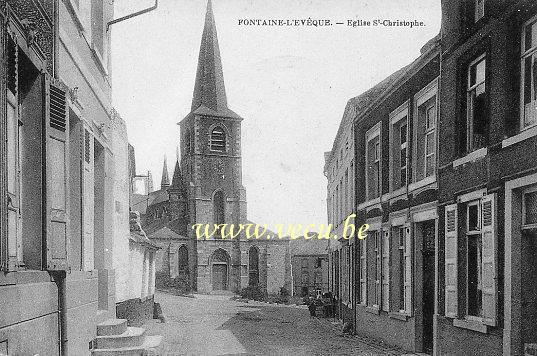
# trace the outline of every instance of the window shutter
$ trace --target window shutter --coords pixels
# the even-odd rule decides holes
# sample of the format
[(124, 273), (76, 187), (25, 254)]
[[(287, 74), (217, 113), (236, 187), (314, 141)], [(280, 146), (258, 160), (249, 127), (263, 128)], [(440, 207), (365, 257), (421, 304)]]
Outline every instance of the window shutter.
[(383, 277), (382, 284), (382, 310), (389, 311), (390, 299), (390, 240), (389, 229), (384, 231), (383, 246), (382, 246), (383, 274), (382, 279)]
[(5, 122), (6, 109), (6, 82), (1, 78), (5, 78), (6, 72), (6, 61), (4, 59), (6, 55), (6, 49), (7, 45), (6, 40), (6, 30), (4, 18), (2, 13), (0, 13), (0, 59), (1, 57), (0, 64), (0, 269), (4, 270), (8, 270), (7, 225), (7, 195), (6, 188), (7, 182), (6, 137), (6, 130), (7, 130)]
[(496, 194), (491, 194), (483, 197), (481, 201), (482, 221), (482, 286), (482, 299), (484, 323), (495, 327), (497, 319), (497, 262), (496, 258), (497, 254), (496, 203)]
[(412, 238), (411, 223), (405, 223), (405, 250), (404, 254), (405, 260), (405, 277), (404, 290), (405, 310), (405, 314), (412, 315), (412, 258)]
[(361, 298), (360, 299), (362, 304), (367, 304), (367, 242), (367, 238), (361, 239), (360, 248), (360, 252), (361, 256), (360, 261), (360, 270), (361, 268), (360, 277), (360, 294)]
[(457, 318), (458, 314), (458, 291), (457, 266), (458, 244), (458, 227), (457, 204), (453, 204), (445, 207), (445, 317)]
[(94, 138), (89, 129), (81, 125), (83, 141), (82, 149), (83, 161), (83, 184), (82, 182), (83, 210), (83, 270), (93, 270), (94, 266), (94, 180)]
[(68, 140), (69, 126), (66, 87), (54, 79), (46, 76), (44, 92), (46, 96), (45, 105), (46, 159), (45, 165), (46, 169), (45, 179), (46, 183), (46, 218), (45, 222), (46, 244), (46, 269), (51, 270), (67, 270), (67, 254), (69, 241), (68, 234), (69, 219), (68, 212), (68, 163), (69, 155)]

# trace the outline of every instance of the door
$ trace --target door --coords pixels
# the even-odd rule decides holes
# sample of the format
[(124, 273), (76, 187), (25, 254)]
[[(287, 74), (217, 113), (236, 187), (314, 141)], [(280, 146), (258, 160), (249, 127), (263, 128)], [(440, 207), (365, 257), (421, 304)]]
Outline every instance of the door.
[(426, 353), (432, 354), (433, 348), (433, 328), (434, 308), (435, 278), (435, 220), (430, 220), (420, 224), (423, 238), (423, 247), (422, 251), (423, 265), (423, 352)]
[(530, 343), (537, 343), (537, 328), (535, 328), (535, 321), (537, 317), (537, 264), (534, 263), (537, 256), (537, 229), (526, 229), (522, 231), (521, 265), (522, 305), (522, 322), (523, 344)]
[(227, 290), (227, 264), (213, 264), (212, 271), (213, 290)]

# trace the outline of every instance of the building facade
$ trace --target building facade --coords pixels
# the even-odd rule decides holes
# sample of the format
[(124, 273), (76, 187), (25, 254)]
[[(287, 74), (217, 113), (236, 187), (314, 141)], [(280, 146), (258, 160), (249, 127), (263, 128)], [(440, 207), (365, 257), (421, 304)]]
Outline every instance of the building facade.
[[(311, 240), (297, 241), (295, 240), (291, 242), (291, 264), (293, 279), (292, 295), (302, 297), (311, 296), (315, 297), (323, 293), (328, 292), (328, 254), (327, 252), (328, 242), (324, 240)], [(293, 246), (295, 242), (299, 246)]]
[(438, 280), (437, 354), (524, 355), (524, 346), (537, 341), (533, 325), (536, 275), (531, 256), (535, 253), (535, 191), (537, 163), (535, 152), (537, 141), (536, 87), (537, 7), (534, 1), (474, 1), (447, 1), (443, 3), (440, 121), (439, 180)]
[[(356, 112), (353, 123), (355, 175), (356, 225), (368, 224), (367, 238), (355, 242), (354, 267), (333, 251), (330, 259), (331, 287), (336, 295), (349, 288), (354, 290), (355, 330), (357, 334), (373, 337), (410, 351), (447, 355), (521, 355), (535, 353), (537, 339), (533, 328), (536, 274), (532, 262), (536, 232), (537, 171), (537, 118), (536, 101), (537, 6), (534, 1), (455, 1), (442, 1), (442, 27), (440, 36), (423, 47), (420, 57), (400, 72), (397, 79), (378, 93), (370, 106)], [(334, 190), (329, 177), (329, 220), (336, 209), (330, 201)], [(340, 278), (354, 272), (355, 279)], [(343, 273), (342, 268), (354, 269)], [(335, 145), (342, 135), (337, 135)]]
[(57, 355), (81, 355), (90, 353), (90, 347), (101, 345), (102, 337), (98, 338), (98, 324), (102, 322), (116, 323), (116, 286), (115, 261), (121, 253), (116, 246), (129, 239), (128, 181), (126, 152), (128, 144), (123, 122), (113, 112), (111, 102), (110, 36), (107, 24), (113, 17), (113, 5), (106, 1), (28, 1), (10, 0), (0, 2), (0, 51), (3, 59), (0, 68), (0, 264), (0, 298), (2, 302), (0, 321), (0, 353), (16, 355), (36, 354)]
[(367, 236), (356, 244), (356, 270), (358, 275), (355, 326), (357, 333), (373, 337), (414, 352), (429, 352), (433, 349), (434, 276), (437, 186), (436, 177), (437, 137), (436, 133), (438, 94), (439, 55), (437, 37), (423, 47), (420, 57), (397, 73), (395, 80), (384, 89), (371, 105), (358, 113), (354, 122), (354, 134), (356, 138), (357, 189), (357, 226), (368, 224)]

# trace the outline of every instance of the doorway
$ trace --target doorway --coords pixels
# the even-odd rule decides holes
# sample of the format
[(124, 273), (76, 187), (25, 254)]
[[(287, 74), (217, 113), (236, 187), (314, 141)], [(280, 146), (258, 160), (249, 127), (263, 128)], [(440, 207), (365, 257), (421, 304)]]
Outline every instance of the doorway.
[(521, 251), (522, 255), (521, 266), (522, 305), (522, 332), (523, 344), (530, 344), (537, 343), (537, 330), (535, 327), (535, 321), (537, 317), (537, 264), (535, 264), (537, 256), (537, 228), (533, 229), (524, 229), (522, 232), (522, 245)]
[(428, 354), (432, 354), (433, 350), (433, 326), (434, 314), (435, 280), (435, 220), (428, 220), (417, 224), (417, 228), (422, 237), (422, 287), (422, 312), (423, 318), (422, 322), (423, 328), (422, 333), (423, 339), (422, 351)]
[(227, 290), (227, 265), (225, 264), (213, 264), (212, 270), (213, 284), (213, 290)]
[(228, 290), (228, 286), (229, 264), (230, 259), (229, 255), (226, 251), (222, 249), (217, 249), (213, 254), (211, 258), (211, 271), (212, 287), (213, 291), (223, 291)]

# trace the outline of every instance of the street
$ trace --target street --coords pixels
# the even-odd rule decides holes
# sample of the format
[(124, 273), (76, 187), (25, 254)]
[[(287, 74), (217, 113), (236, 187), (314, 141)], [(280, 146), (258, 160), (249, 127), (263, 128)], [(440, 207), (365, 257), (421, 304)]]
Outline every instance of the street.
[(197, 295), (193, 298), (178, 296), (156, 292), (155, 301), (161, 304), (167, 323), (161, 323), (155, 320), (150, 321), (144, 325), (149, 334), (162, 334), (164, 339), (158, 350), (159, 355), (351, 355), (397, 355), (398, 353), (388, 351), (376, 346), (369, 345), (354, 337), (341, 335), (341, 331), (334, 329), (328, 321), (310, 317), (307, 309), (255, 302), (246, 303), (230, 300), (229, 296), (209, 295)]

